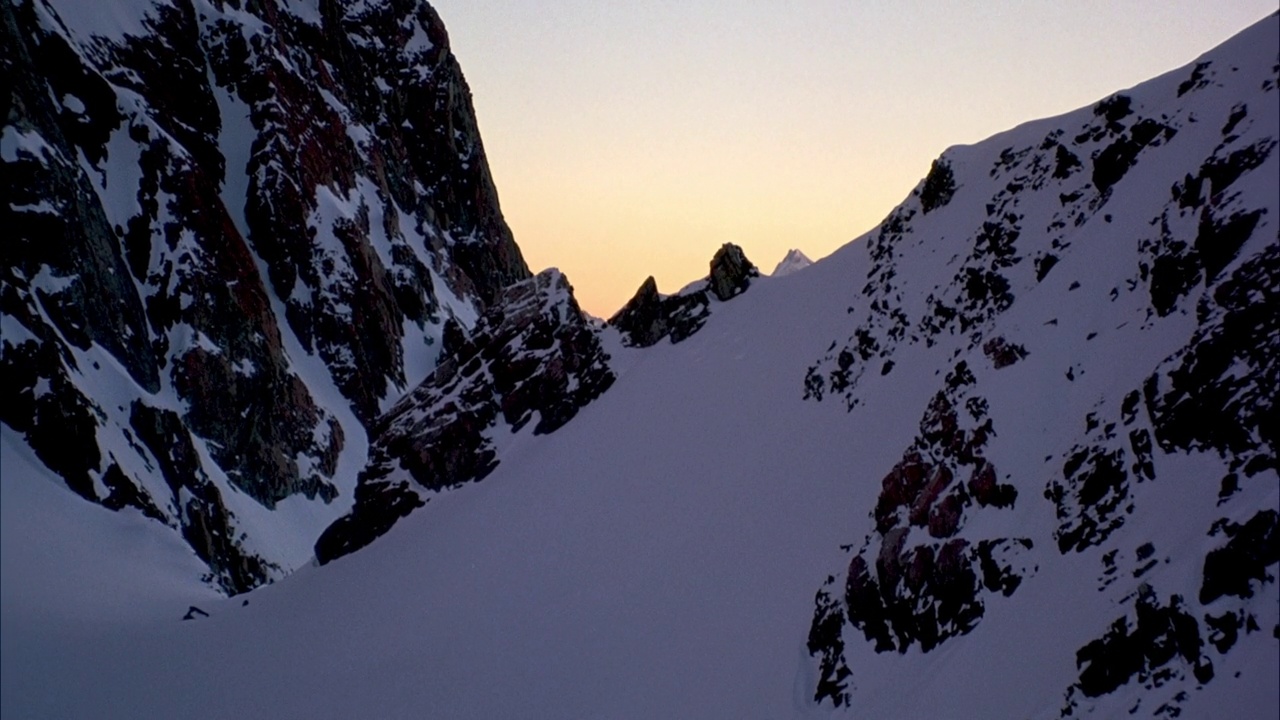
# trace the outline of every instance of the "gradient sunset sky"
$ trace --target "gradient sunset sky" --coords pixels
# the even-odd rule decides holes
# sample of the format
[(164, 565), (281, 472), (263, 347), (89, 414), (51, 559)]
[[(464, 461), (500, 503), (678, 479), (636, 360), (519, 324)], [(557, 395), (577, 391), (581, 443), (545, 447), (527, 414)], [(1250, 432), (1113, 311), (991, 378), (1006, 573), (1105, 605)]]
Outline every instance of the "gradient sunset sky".
[(604, 318), (616, 311), (651, 273), (665, 294), (706, 275), (711, 256), (722, 243), (735, 242), (766, 273), (794, 246), (817, 260), (873, 227), (914, 188), (934, 158), (951, 145), (976, 142), (1026, 121), (1069, 111), (1180, 66), (1278, 8), (1276, 0), (969, 1), (881, 0), (435, 0), (472, 91), (486, 150), (504, 212), (533, 271), (554, 265), (566, 272), (584, 309)]

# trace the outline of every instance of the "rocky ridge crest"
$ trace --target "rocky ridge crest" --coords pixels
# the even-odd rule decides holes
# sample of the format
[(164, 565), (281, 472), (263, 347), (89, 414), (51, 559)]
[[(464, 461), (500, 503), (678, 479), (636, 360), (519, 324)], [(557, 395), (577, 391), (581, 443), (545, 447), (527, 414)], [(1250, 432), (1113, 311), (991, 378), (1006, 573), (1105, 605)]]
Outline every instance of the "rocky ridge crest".
[(625, 343), (633, 347), (649, 347), (668, 337), (673, 344), (681, 342), (701, 329), (710, 315), (713, 301), (725, 302), (747, 290), (753, 278), (759, 277), (759, 271), (746, 257), (741, 247), (726, 242), (711, 259), (708, 277), (690, 285), (674, 295), (664, 296), (658, 293), (655, 279), (651, 276), (644, 281), (633, 298), (608, 320), (608, 324), (621, 332)]

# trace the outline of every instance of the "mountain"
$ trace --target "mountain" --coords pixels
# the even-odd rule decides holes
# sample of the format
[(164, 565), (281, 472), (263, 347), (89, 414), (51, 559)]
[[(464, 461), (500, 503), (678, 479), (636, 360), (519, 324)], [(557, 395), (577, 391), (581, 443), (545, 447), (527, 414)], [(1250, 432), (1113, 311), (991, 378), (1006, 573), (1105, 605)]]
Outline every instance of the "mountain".
[(368, 432), (379, 415), (434, 368), (447, 322), (465, 334), (511, 283), (531, 277), (500, 211), (465, 83), (439, 18), (428, 4), (407, 0), (358, 3), (109, 0), (22, 0), (1, 7), (6, 108), (3, 136), (5, 245), (0, 291), (4, 328), (2, 420), (79, 496), (112, 509), (130, 508), (177, 531), (207, 565), (210, 577), (227, 592), (242, 592), (304, 565), (321, 530), (351, 507), (356, 476), (367, 461)]
[(369, 462), (358, 478), (353, 509), (326, 529), (316, 541), (316, 559), (323, 564), (365, 547), (435, 495), (487, 477), (500, 463), (501, 438), (530, 426), (534, 437), (557, 431), (611, 387), (616, 379), (613, 356), (603, 346), (611, 340), (632, 347), (647, 347), (666, 337), (677, 344), (701, 330), (715, 307), (741, 294), (759, 274), (739, 246), (727, 243), (712, 257), (708, 278), (692, 283), (673, 296), (659, 297), (653, 277), (647, 279), (634, 299), (607, 322), (619, 334), (605, 333), (597, 320), (580, 311), (566, 277), (554, 268), (511, 286), (468, 335), (455, 324), (445, 325), (445, 341), (436, 370), (385, 414), (373, 428)]
[(770, 277), (781, 277), (797, 271), (809, 266), (813, 263), (803, 252), (798, 249), (791, 249), (786, 255), (775, 267)]
[[(282, 580), (232, 599), (193, 579), (202, 562), (179, 536), (130, 506), (117, 514), (73, 499), (63, 473), (8, 415), (0, 431), (3, 455), (0, 711), (7, 717), (874, 717), (878, 718), (1273, 717), (1280, 711), (1280, 646), (1278, 418), (1280, 335), (1280, 15), (1271, 15), (1191, 64), (1075, 112), (1029, 123), (977, 144), (946, 149), (914, 191), (876, 228), (800, 273), (762, 278), (738, 248), (722, 247), (706, 278), (666, 297), (650, 281), (606, 324), (582, 314), (560, 272), (518, 278), (433, 327), (437, 356), (419, 384), (383, 401), (367, 428), (366, 462), (345, 476), (336, 499), (298, 533), (281, 511), (254, 511), (261, 538), (317, 538), (316, 559)], [(162, 405), (148, 394), (129, 433), (154, 467), (179, 466), (192, 452), (155, 439), (185, 428), (197, 460), (209, 464), (208, 440), (190, 429), (189, 403)], [(60, 367), (110, 419), (123, 383), (96, 383), (89, 358), (119, 374), (126, 365), (95, 339)], [(44, 152), (6, 128), (4, 157)], [(36, 308), (53, 307), (50, 272), (38, 277)], [(14, 322), (5, 316), (5, 362)]]

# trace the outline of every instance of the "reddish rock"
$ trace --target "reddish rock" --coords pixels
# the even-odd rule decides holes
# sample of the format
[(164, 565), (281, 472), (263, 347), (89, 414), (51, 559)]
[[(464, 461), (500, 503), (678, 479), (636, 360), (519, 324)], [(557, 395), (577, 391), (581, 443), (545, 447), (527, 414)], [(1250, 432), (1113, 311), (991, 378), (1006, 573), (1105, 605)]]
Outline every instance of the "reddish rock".
[(906, 564), (905, 583), (907, 588), (914, 594), (921, 593), (932, 578), (934, 572), (935, 554), (933, 546), (927, 545), (922, 545), (914, 548), (910, 553)]
[(931, 470), (918, 453), (910, 452), (882, 479), (882, 489), (874, 512), (879, 532), (884, 533), (897, 524), (897, 508), (911, 506), (923, 488), (926, 476)]
[(1009, 342), (1001, 336), (996, 336), (986, 341), (982, 348), (985, 355), (992, 360), (994, 369), (1001, 369), (1016, 363), (1027, 356), (1027, 351), (1023, 346)]
[(984, 461), (975, 468), (967, 485), (969, 493), (981, 506), (990, 505), (996, 493), (997, 482), (995, 468), (990, 462)]
[(894, 529), (885, 535), (876, 562), (876, 569), (882, 593), (890, 594), (895, 592), (902, 576), (902, 553), (909, 529), (903, 527)]
[(966, 500), (963, 495), (958, 492), (953, 492), (944, 498), (930, 510), (927, 523), (930, 536), (937, 538), (945, 538), (950, 537), (958, 531)]
[(944, 465), (939, 465), (934, 468), (927, 482), (911, 506), (909, 516), (909, 520), (912, 525), (923, 526), (928, 522), (935, 502), (945, 489), (949, 487), (954, 477), (950, 469)]
[[(370, 428), (388, 395), (407, 385), (403, 357), (406, 325), (431, 333), (446, 320), (440, 290), (451, 290), (464, 317), (499, 302), (505, 288), (531, 276), (500, 211), (467, 88), (438, 15), (418, 0), (320, 4), (320, 23), (302, 20), (280, 3), (157, 3), (133, 33), (86, 43), (66, 31), (55, 6), (9, 2), (0, 6), (0, 44), (9, 85), (8, 124), (49, 152), (19, 151), (0, 180), (3, 195), (16, 209), (6, 235), (6, 271), (0, 279), (0, 307), (34, 338), (0, 357), (0, 419), (23, 434), (40, 458), (82, 497), (114, 507), (135, 506), (178, 528), (216, 574), (236, 564), (235, 548), (205, 540), (208, 533), (242, 534), (211, 499), (194, 514), (150, 493), (164, 484), (126, 476), (97, 450), (101, 437), (127, 430), (130, 399), (153, 406), (154, 395), (172, 387), (183, 410), (173, 433), (207, 449), (221, 472), (209, 474), (225, 493), (222, 477), (267, 508), (295, 494), (329, 500), (338, 491), (331, 480), (345, 439), (340, 424), (316, 400), (284, 350), (288, 332), (319, 358), (360, 421)], [(118, 384), (130, 398), (101, 407), (74, 383), (74, 352), (95, 344), (115, 358), (131, 381)], [(522, 386), (511, 394), (510, 413), (527, 417), (546, 393)], [(30, 281), (45, 267), (66, 286), (37, 298)], [(239, 572), (225, 586), (237, 592), (265, 578), (265, 572)], [(552, 366), (546, 376), (550, 388), (574, 376), (575, 368)], [(558, 406), (544, 416), (550, 428), (572, 413)], [(137, 203), (104, 206), (106, 196), (132, 197)], [(132, 170), (118, 164), (131, 155), (139, 158)], [(406, 43), (421, 33), (429, 43)], [(36, 385), (52, 390), (37, 399)]]

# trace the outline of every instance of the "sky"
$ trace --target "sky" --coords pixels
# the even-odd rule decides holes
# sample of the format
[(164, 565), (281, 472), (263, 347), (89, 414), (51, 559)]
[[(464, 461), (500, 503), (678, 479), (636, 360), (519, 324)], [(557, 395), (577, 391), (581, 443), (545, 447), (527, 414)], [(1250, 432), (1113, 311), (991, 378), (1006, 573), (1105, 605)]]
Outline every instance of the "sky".
[(735, 242), (766, 273), (793, 247), (816, 260), (874, 227), (926, 175), (931, 161), (952, 145), (973, 143), (1026, 121), (1067, 112), (1182, 65), (1278, 8), (1276, 0), (975, 1), (877, 0), (644, 0), (431, 0), (449, 29), (452, 46), (472, 90), (481, 132), (503, 210), (532, 270), (555, 266), (566, 273), (584, 310), (605, 318), (621, 307), (650, 274), (666, 294), (706, 275), (711, 255), (725, 242)]

